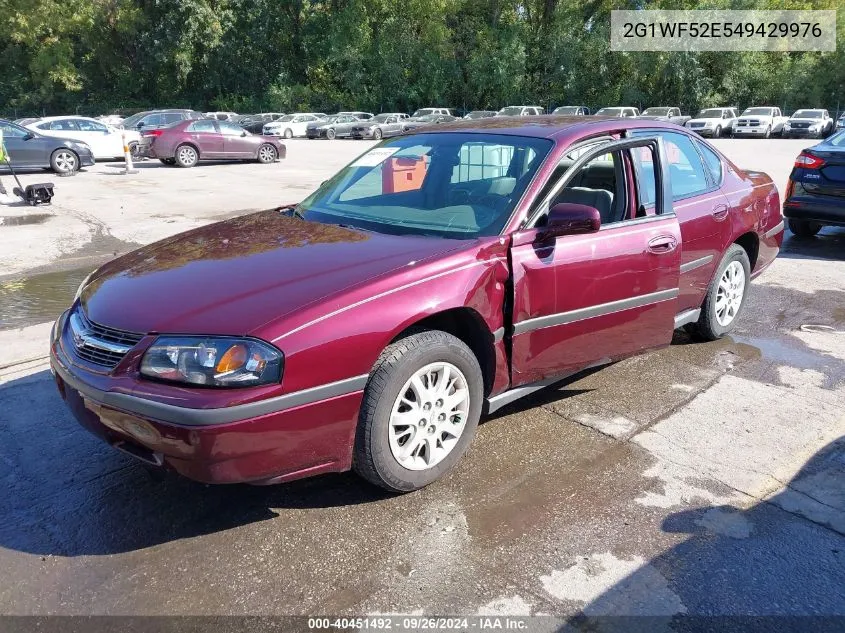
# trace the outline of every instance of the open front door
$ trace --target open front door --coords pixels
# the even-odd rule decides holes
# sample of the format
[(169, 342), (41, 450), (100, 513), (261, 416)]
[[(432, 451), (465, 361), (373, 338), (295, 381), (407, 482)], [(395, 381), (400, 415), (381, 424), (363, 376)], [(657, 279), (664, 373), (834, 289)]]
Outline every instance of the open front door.
[[(557, 182), (546, 187), (547, 193), (532, 212), (524, 230), (514, 234), (512, 243), (513, 301), (512, 387), (522, 385), (632, 355), (645, 349), (670, 344), (677, 307), (682, 242), (678, 222), (672, 209), (663, 141), (657, 136), (598, 143), (574, 149), (563, 161), (562, 168), (569, 166)], [(602, 220), (601, 230), (584, 234), (550, 237), (544, 226), (550, 207), (560, 202), (586, 204), (599, 210)]]

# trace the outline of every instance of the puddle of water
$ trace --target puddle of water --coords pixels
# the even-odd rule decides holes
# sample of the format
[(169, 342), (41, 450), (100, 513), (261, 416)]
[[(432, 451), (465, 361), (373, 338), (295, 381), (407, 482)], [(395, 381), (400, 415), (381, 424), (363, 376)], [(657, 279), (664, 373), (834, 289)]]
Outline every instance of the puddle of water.
[(738, 343), (744, 344), (758, 349), (764, 358), (783, 364), (802, 369), (819, 369), (825, 365), (824, 355), (812, 350), (799, 348), (779, 339), (756, 337), (749, 337), (733, 334), (730, 336)]
[(69, 307), (79, 285), (93, 268), (86, 267), (78, 269), (34, 275), (25, 279), (4, 281), (0, 283), (0, 329), (18, 328), (53, 320)]
[(18, 216), (4, 216), (0, 217), (0, 225), (5, 226), (16, 226), (40, 224), (46, 222), (49, 218), (53, 217), (53, 214), (43, 213), (35, 213)]

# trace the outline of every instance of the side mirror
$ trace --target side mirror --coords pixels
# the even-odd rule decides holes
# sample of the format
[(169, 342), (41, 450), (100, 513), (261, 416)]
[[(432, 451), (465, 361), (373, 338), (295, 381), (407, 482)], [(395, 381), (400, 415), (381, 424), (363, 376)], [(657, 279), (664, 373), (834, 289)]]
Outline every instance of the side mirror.
[(23, 139), (23, 141), (28, 141), (34, 138), (34, 134), (30, 133), (32, 132), (28, 132), (22, 137)]
[(142, 121), (141, 121), (137, 123), (136, 128), (139, 129), (145, 126), (145, 123)]
[(553, 236), (559, 236), (592, 233), (598, 231), (601, 225), (601, 217), (599, 212), (595, 207), (574, 203), (557, 203), (550, 209), (545, 228), (545, 234)]
[(246, 137), (247, 135), (247, 133), (245, 129), (243, 132), (242, 130), (241, 137)]

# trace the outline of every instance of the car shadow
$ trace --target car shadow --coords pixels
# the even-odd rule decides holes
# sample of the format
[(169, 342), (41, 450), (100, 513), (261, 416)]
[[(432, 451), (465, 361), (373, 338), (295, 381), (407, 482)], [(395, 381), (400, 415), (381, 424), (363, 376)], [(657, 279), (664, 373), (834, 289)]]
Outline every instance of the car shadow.
[(798, 237), (787, 229), (785, 233), (785, 238), (778, 257), (790, 259), (820, 259), (845, 261), (845, 227), (829, 227), (823, 228), (818, 235), (811, 237)]
[(669, 514), (660, 526), (664, 533), (688, 535), (687, 539), (646, 562), (584, 605), (579, 614), (569, 620), (563, 631), (845, 631), (845, 439), (845, 435), (814, 454), (779, 493), (745, 510), (723, 505), (696, 508)]
[(0, 398), (5, 405), (0, 412), (0, 479), (5, 493), (0, 498), (0, 547), (33, 554), (63, 556), (106, 555), (137, 550), (168, 542), (224, 531), (277, 517), (280, 509), (319, 509), (376, 502), (392, 495), (350, 474), (327, 475), (276, 486), (225, 485), (215, 486), (200, 484), (160, 471), (150, 471), (141, 463), (109, 447), (79, 426), (60, 398), (48, 370), (0, 385)]

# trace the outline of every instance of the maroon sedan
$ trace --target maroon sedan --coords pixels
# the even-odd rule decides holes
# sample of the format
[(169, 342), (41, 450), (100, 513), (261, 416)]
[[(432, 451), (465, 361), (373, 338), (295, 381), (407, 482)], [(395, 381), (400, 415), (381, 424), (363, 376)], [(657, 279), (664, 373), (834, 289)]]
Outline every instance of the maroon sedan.
[(208, 119), (182, 121), (167, 127), (142, 132), (139, 150), (140, 155), (159, 159), (163, 164), (185, 167), (193, 167), (201, 160), (256, 160), (261, 163), (271, 163), (286, 156), (286, 148), (280, 141), (272, 137), (253, 134), (233, 123)]
[(776, 258), (784, 233), (778, 192), (767, 174), (739, 169), (701, 139), (670, 123), (630, 119), (534, 117), (529, 120), (487, 119), (445, 125), (387, 140), (353, 161), (301, 203), (206, 226), (142, 248), (101, 267), (82, 285), (72, 307), (56, 322), (51, 341), (51, 361), (59, 390), (80, 422), (105, 441), (139, 459), (204, 482), (274, 483), (325, 472), (353, 469), (373, 483), (398, 492), (419, 489), (451, 470), (472, 441), (480, 416), (577, 371), (670, 344), (675, 328), (687, 327), (706, 340), (731, 332), (742, 312), (750, 282)]

